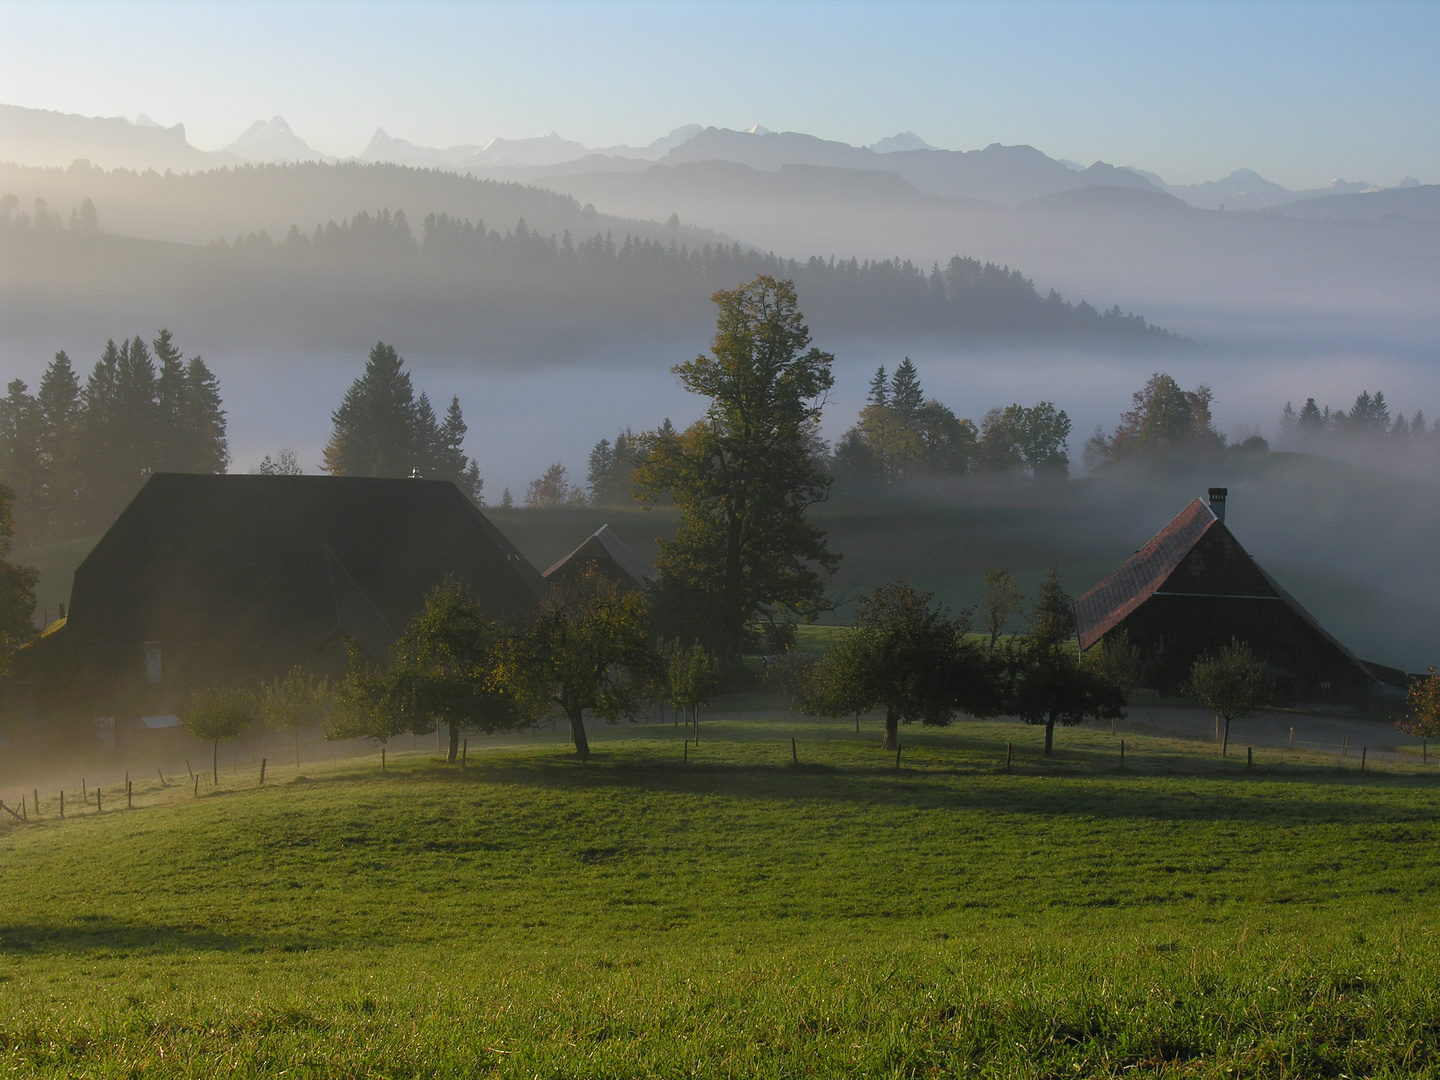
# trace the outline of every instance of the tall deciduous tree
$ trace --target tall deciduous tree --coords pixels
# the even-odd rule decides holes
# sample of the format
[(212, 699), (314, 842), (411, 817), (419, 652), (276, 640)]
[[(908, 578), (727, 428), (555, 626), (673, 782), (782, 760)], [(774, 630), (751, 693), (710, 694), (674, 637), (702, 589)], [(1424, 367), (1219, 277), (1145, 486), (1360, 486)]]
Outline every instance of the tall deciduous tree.
[(829, 481), (816, 464), (812, 442), (826, 394), (833, 384), (831, 355), (812, 347), (793, 284), (762, 275), (743, 287), (714, 294), (719, 316), (712, 352), (673, 368), (685, 388), (710, 400), (705, 418), (677, 437), (650, 437), (647, 457), (635, 474), (641, 496), (652, 501), (669, 492), (683, 517), (674, 539), (661, 541), (657, 567), (659, 600), (666, 613), (684, 613), (686, 636), (708, 638), (724, 653), (739, 653), (749, 624), (759, 619), (772, 627), (825, 609), (824, 574), (834, 571), (839, 559), (827, 549), (823, 532), (805, 515), (808, 508), (826, 497)]
[(1224, 720), (1222, 756), (1228, 754), (1228, 737), (1232, 720), (1246, 718), (1269, 703), (1274, 693), (1275, 679), (1270, 667), (1256, 655), (1247, 642), (1233, 639), (1214, 655), (1206, 654), (1196, 659), (1191, 668), (1187, 686), (1190, 696)]

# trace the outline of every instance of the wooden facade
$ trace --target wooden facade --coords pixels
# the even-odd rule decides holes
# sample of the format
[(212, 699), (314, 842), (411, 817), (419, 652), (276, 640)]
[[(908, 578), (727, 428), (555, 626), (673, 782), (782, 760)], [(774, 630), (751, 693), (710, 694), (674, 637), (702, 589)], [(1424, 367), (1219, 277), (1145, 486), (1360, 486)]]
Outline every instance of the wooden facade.
[(1299, 702), (1364, 704), (1382, 691), (1376, 665), (1367, 665), (1326, 630), (1247, 553), (1223, 522), (1224, 489), (1215, 489), (1210, 506), (1199, 497), (1111, 575), (1075, 602), (1080, 644), (1085, 650), (1124, 631), (1146, 656), (1155, 690), (1165, 693), (1179, 693), (1196, 658), (1236, 639), (1246, 642), (1280, 674), (1280, 697)]

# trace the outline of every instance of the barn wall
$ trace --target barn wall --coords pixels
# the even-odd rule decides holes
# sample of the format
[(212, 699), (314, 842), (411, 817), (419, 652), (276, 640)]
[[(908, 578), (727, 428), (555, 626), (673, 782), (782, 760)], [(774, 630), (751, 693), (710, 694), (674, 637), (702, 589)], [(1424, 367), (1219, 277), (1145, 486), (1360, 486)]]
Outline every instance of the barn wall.
[(1234, 637), (1249, 643), (1257, 653), (1284, 674), (1279, 690), (1282, 697), (1298, 701), (1363, 704), (1368, 700), (1371, 680), (1352, 660), (1285, 603), (1277, 599), (1206, 596), (1170, 596), (1157, 593), (1106, 635), (1109, 639), (1123, 627), (1153, 665), (1153, 687), (1163, 693), (1179, 693), (1197, 656), (1216, 652)]

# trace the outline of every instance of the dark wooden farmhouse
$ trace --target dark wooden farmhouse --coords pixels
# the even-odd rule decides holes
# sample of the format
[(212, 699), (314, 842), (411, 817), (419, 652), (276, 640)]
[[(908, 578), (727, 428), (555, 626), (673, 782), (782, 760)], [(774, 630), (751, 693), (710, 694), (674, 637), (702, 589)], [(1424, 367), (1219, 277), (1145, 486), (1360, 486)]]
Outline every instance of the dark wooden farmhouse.
[(580, 546), (550, 567), (544, 574), (545, 579), (553, 585), (563, 589), (576, 583), (587, 573), (593, 571), (624, 589), (644, 590), (652, 575), (651, 567), (606, 524), (585, 540)]
[(299, 665), (333, 678), (344, 673), (350, 644), (371, 660), (382, 661), (398, 633), (422, 606), (426, 594), (449, 575), (464, 583), (492, 619), (519, 620), (536, 610), (551, 589), (518, 550), (450, 482), (350, 477), (154, 474), (76, 571), (65, 627), (39, 641), (25, 661), (25, 676), (48, 690), (43, 696), (115, 715), (175, 713), (194, 687), (222, 681), (255, 685)]
[(1204, 652), (1214, 652), (1234, 638), (1246, 642), (1282, 674), (1280, 694), (1298, 701), (1362, 704), (1374, 698), (1390, 696), (1389, 685), (1400, 672), (1364, 662), (1327, 631), (1246, 552), (1223, 522), (1227, 489), (1212, 488), (1208, 504), (1198, 497), (1121, 567), (1075, 602), (1080, 646), (1085, 650), (1125, 630), (1131, 643), (1145, 651), (1152, 664), (1154, 688), (1169, 694), (1180, 690), (1195, 659)]

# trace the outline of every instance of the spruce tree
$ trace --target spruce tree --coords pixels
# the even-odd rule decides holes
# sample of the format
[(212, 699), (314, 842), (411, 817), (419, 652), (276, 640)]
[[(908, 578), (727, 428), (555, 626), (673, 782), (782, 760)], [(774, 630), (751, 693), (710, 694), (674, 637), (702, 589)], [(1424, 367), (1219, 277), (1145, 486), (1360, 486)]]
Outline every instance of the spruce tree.
[(13, 493), (15, 526), (27, 540), (33, 541), (41, 528), (41, 506), (45, 484), (45, 471), (42, 450), (43, 416), (38, 403), (23, 380), (15, 379), (8, 384), (6, 397), (0, 401), (0, 479)]
[(44, 519), (48, 536), (65, 535), (78, 524), (78, 497), (81, 483), (80, 430), (82, 419), (82, 397), (80, 383), (67, 354), (62, 351), (57, 353), (42, 377), (37, 397), (42, 419), (41, 452), (45, 461), (46, 482)]
[(340, 406), (332, 415), (333, 434), (324, 451), (324, 468), (333, 475), (408, 477), (419, 465), (415, 433), (415, 401), (412, 383), (403, 360), (392, 346), (379, 342), (371, 349), (364, 373), (352, 383)]
[(155, 468), (159, 471), (185, 471), (187, 463), (182, 417), (187, 393), (186, 367), (182, 353), (174, 344), (171, 332), (163, 328), (153, 343), (155, 355), (160, 364), (156, 385), (157, 402), (153, 435), (155, 446)]
[(917, 369), (907, 356), (896, 369), (892, 377), (889, 406), (904, 418), (911, 419), (917, 416), (924, 401), (923, 390), (919, 381)]
[(879, 408), (887, 407), (889, 403), (889, 388), (886, 369), (884, 365), (880, 365), (870, 383), (867, 398), (867, 406)]
[(468, 431), (457, 395), (453, 396), (439, 430), (437, 478), (451, 480), (464, 493), (479, 505), (483, 505), (483, 482), (477, 462), (467, 456), (464, 450), (464, 440)]
[(226, 472), (230, 461), (225, 414), (220, 393), (218, 379), (198, 355), (188, 361), (185, 371), (185, 384), (180, 417), (183, 468), (187, 471), (216, 474)]

